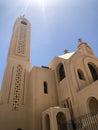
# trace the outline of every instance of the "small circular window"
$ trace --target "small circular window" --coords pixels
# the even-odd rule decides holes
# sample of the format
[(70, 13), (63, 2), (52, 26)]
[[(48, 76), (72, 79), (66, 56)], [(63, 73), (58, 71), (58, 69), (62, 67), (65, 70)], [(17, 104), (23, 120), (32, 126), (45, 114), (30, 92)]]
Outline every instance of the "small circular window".
[(21, 21), (21, 24), (27, 25), (27, 23), (25, 21)]

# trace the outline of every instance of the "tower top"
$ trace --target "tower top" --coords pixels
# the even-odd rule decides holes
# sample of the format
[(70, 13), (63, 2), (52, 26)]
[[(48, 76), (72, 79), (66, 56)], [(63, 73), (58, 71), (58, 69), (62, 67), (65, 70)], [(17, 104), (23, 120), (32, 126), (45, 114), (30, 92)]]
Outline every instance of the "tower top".
[(23, 16), (25, 15), (18, 17), (16, 20), (14, 25), (13, 32), (10, 45), (8, 56), (8, 58), (12, 57), (18, 59), (18, 60), (22, 60), (29, 61), (30, 57), (30, 35), (31, 25), (28, 20), (29, 19), (27, 19)]
[(19, 21), (23, 20), (26, 21), (30, 24), (29, 20), (25, 17), (25, 13), (24, 15), (21, 16), (20, 14), (20, 17), (17, 18), (16, 21), (19, 20), (17, 21), (21, 20)]

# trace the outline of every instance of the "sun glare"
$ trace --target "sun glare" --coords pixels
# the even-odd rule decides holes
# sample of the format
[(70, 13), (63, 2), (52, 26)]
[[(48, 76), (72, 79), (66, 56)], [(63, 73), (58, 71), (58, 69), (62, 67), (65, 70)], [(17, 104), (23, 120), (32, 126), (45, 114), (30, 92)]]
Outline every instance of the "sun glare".
[(35, 5), (40, 6), (42, 10), (43, 14), (45, 14), (45, 2), (49, 0), (44, 1), (46, 0), (24, 0), (23, 4), (21, 0), (21, 2), (24, 8), (23, 7), (22, 13), (24, 13), (25, 14), (28, 9), (29, 8), (34, 6)]
[[(30, 6), (36, 4), (38, 5), (43, 6), (45, 5), (45, 0), (24, 0), (24, 4), (28, 6), (29, 4)], [(48, 0), (46, 0), (46, 1), (47, 1)]]
[(39, 3), (43, 4), (44, 2), (44, 0), (38, 0)]
[[(45, 2), (47, 2), (47, 0), (46, 1), (44, 0), (33, 0), (37, 2), (36, 3), (36, 4), (41, 7), (42, 12), (44, 20), (46, 19), (46, 18), (45, 11), (46, 13), (45, 9), (46, 7), (45, 6)], [(32, 1), (32, 0), (31, 0), (31, 1)]]
[(41, 7), (44, 14), (45, 12), (45, 0), (37, 0), (37, 2)]

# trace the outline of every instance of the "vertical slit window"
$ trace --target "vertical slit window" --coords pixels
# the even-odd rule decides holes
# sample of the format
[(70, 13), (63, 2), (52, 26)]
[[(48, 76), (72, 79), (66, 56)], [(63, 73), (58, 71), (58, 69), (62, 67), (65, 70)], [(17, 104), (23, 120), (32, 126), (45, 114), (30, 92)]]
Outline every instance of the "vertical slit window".
[(44, 93), (47, 94), (48, 94), (48, 86), (47, 82), (44, 82)]

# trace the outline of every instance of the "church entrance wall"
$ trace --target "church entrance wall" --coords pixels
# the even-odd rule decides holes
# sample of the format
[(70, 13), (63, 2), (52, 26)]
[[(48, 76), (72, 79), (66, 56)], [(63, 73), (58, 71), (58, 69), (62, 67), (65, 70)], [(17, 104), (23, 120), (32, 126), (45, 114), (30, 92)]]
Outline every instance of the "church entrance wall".
[(73, 130), (71, 122), (71, 119), (69, 111), (67, 108), (53, 107), (51, 108), (50, 108), (42, 113), (42, 130)]

